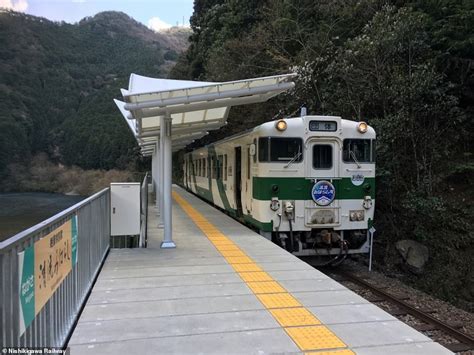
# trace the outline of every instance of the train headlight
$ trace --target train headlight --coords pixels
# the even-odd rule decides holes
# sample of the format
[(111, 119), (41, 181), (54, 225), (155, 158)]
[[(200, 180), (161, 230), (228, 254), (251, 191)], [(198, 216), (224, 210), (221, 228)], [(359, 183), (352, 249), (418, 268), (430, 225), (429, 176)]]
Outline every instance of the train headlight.
[(363, 221), (365, 217), (365, 211), (363, 210), (351, 210), (349, 213), (350, 221)]
[(282, 131), (281, 132), (286, 130), (287, 128), (287, 124), (284, 120), (280, 120), (276, 122), (275, 126), (278, 131)]
[(361, 133), (366, 133), (368, 129), (368, 126), (366, 122), (359, 122), (358, 127), (357, 125), (357, 130)]

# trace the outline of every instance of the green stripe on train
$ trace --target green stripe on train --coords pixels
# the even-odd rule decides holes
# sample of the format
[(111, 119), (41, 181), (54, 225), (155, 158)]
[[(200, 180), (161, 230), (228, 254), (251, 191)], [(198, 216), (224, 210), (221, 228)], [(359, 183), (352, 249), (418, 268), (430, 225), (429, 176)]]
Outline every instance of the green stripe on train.
[[(225, 210), (229, 211), (233, 210), (230, 206), (225, 189), (222, 177), (222, 170), (223, 162), (219, 160), (219, 163), (221, 167), (220, 169), (221, 173), (219, 177), (216, 181), (217, 186), (219, 195), (221, 199)], [(218, 161), (218, 157), (214, 146), (209, 146), (208, 149), (208, 156), (212, 158), (213, 156), (214, 160), (214, 161)], [(210, 185), (210, 189), (211, 187), (213, 185)]]
[(273, 221), (269, 222), (261, 222), (255, 219), (250, 215), (243, 215), (243, 220), (245, 223), (253, 226), (260, 230), (264, 231), (265, 232), (269, 232), (273, 231)]
[[(311, 180), (298, 177), (293, 178), (277, 177), (253, 177), (253, 198), (259, 200), (271, 200), (272, 197), (277, 197), (280, 199), (305, 200), (311, 199), (311, 190), (314, 184)], [(336, 191), (335, 199), (362, 199), (366, 196), (370, 196), (375, 199), (375, 178), (366, 178), (361, 186), (356, 186), (352, 183), (351, 178), (333, 179), (332, 181)], [(276, 186), (278, 188), (275, 193)]]

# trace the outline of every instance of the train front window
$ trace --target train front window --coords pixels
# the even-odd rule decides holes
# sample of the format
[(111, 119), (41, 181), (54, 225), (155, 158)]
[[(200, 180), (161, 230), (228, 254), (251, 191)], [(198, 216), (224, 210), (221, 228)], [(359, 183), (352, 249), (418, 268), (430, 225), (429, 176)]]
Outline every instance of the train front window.
[(331, 145), (325, 145), (315, 144), (313, 147), (313, 169), (331, 169), (333, 164), (333, 150)]
[(303, 142), (301, 138), (291, 138), (269, 137), (259, 138), (259, 162), (291, 162), (297, 163), (303, 161)]
[(376, 139), (372, 140), (372, 152), (371, 161), (375, 163), (376, 159), (376, 140), (374, 140)]
[(345, 139), (343, 145), (343, 161), (350, 163), (370, 163), (375, 161), (375, 157), (372, 151), (372, 141), (369, 139)]
[(265, 162), (269, 161), (269, 137), (260, 137), (258, 143), (258, 151), (259, 161), (261, 162)]

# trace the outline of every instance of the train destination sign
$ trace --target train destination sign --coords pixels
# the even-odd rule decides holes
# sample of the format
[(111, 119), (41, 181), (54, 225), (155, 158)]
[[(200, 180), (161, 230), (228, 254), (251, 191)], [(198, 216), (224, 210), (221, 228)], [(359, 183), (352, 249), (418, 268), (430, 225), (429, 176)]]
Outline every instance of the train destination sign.
[(333, 202), (335, 195), (335, 189), (333, 185), (328, 181), (323, 180), (318, 182), (312, 187), (311, 195), (315, 203), (321, 206), (326, 206)]
[(72, 269), (77, 263), (78, 232), (77, 225), (77, 215), (75, 215), (66, 222), (36, 242), (18, 255), (19, 264), (20, 334), (23, 334), (26, 329), (55, 292)]
[(309, 130), (312, 131), (322, 131), (333, 132), (337, 130), (337, 123), (333, 121), (319, 121), (311, 120), (309, 123)]

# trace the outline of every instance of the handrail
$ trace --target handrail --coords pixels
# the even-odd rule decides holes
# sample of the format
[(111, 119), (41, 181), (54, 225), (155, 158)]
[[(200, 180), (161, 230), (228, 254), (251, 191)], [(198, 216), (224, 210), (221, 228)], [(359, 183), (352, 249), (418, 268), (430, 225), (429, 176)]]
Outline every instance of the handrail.
[(104, 188), (104, 189), (96, 193), (72, 206), (33, 226), (27, 229), (22, 231), (15, 235), (1, 242), (0, 243), (0, 253), (1, 253), (9, 249), (22, 242), (33, 233), (37, 232), (50, 226), (58, 221), (58, 219), (67, 217), (72, 214), (78, 210), (82, 207), (90, 203), (95, 200), (102, 195), (108, 192), (109, 188)]
[[(0, 243), (0, 342), (1, 346), (34, 348), (51, 347), (64, 347), (95, 280), (108, 252), (110, 245), (110, 189), (106, 188), (80, 202)], [(56, 282), (48, 286), (51, 293), (37, 295), (43, 299), (39, 304), (34, 302), (36, 290), (34, 283), (40, 279), (39, 273), (41, 269), (36, 263), (44, 252), (50, 253), (49, 262), (59, 264), (63, 270), (56, 272), (54, 281), (50, 275), (47, 282)], [(59, 243), (43, 243), (54, 237), (52, 233), (57, 231), (57, 235), (65, 235), (64, 246)], [(63, 263), (60, 255), (66, 255), (68, 261)], [(58, 253), (60, 248), (64, 248), (64, 254)], [(29, 303), (33, 296), (33, 304)], [(68, 233), (67, 228), (71, 228)]]

